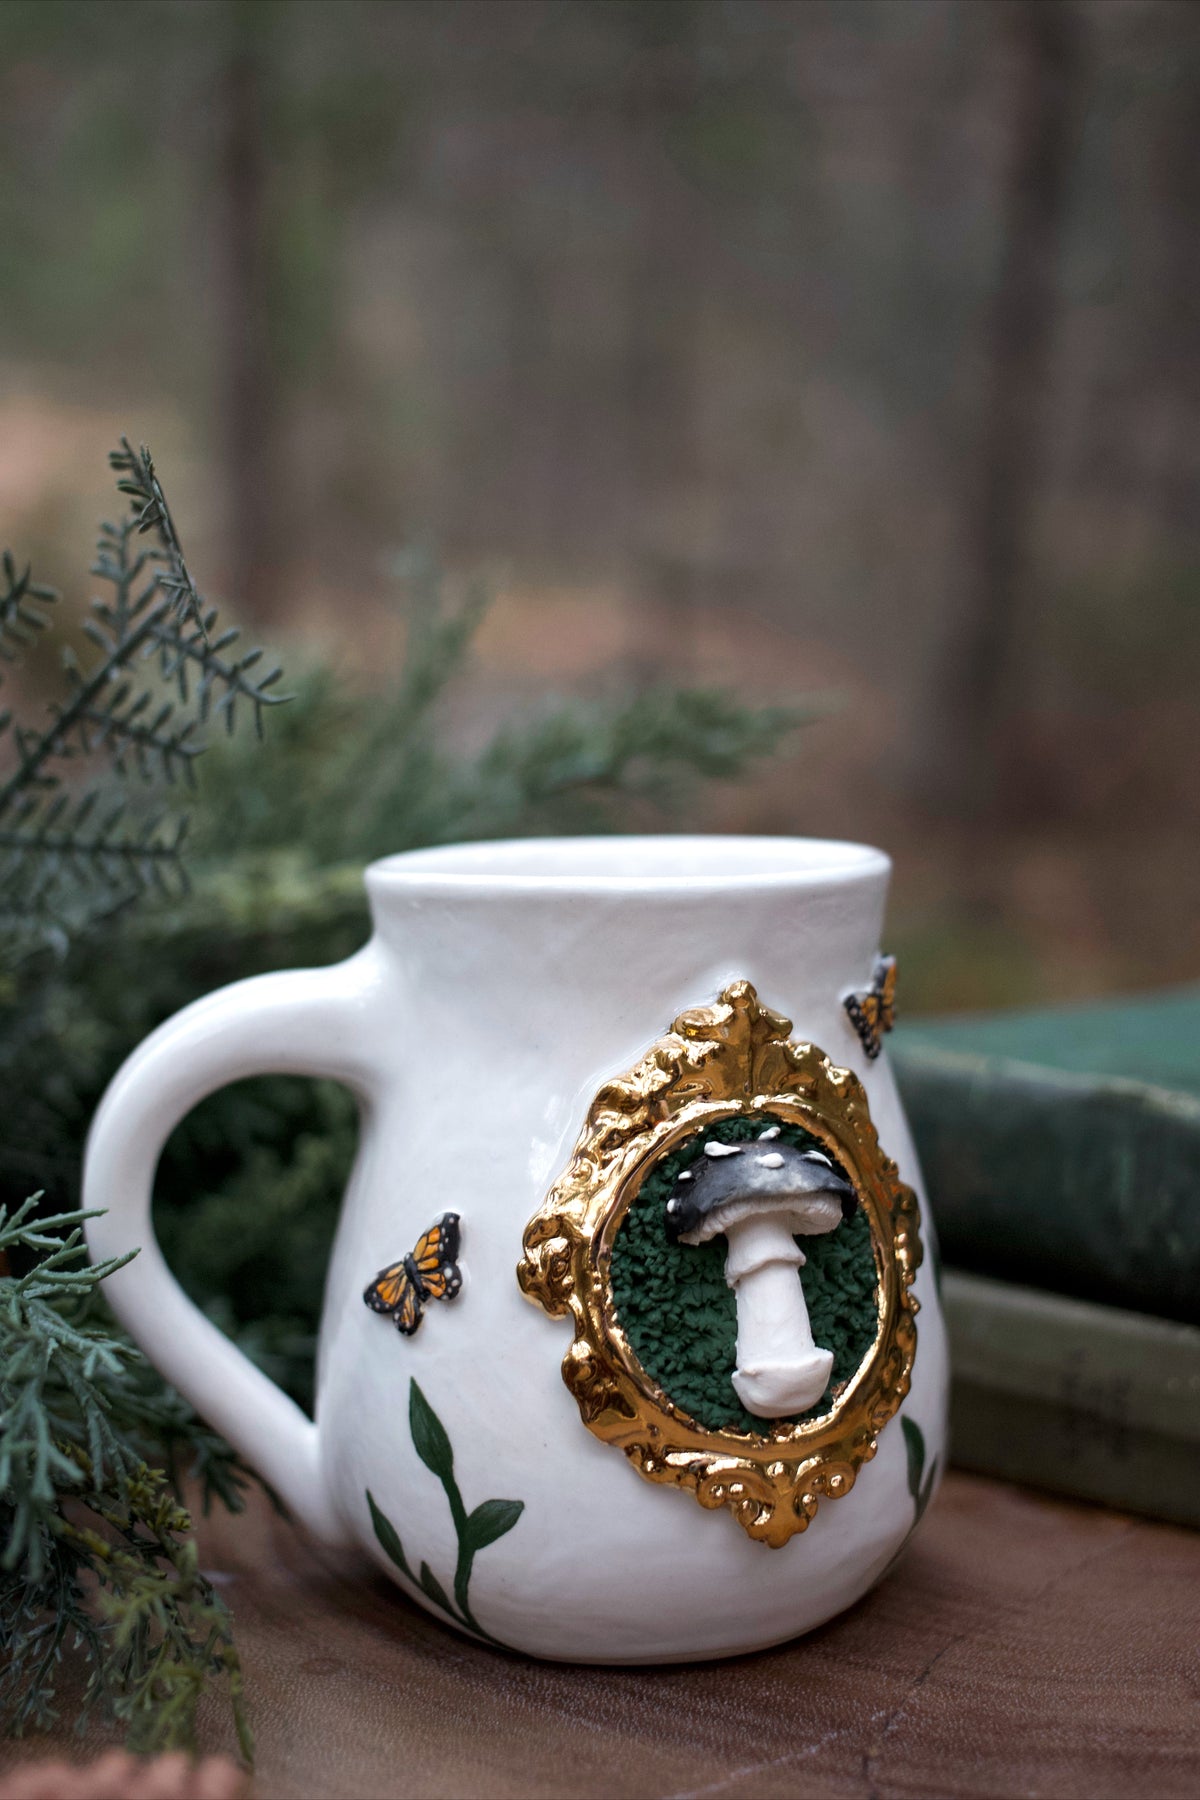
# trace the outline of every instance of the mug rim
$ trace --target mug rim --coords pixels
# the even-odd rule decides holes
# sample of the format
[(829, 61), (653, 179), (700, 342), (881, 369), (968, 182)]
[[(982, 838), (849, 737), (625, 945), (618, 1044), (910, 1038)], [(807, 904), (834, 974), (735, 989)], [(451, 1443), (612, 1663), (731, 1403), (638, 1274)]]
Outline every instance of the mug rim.
[(385, 857), (368, 866), (365, 877), (370, 890), (381, 893), (441, 889), (449, 894), (547, 892), (586, 894), (727, 892), (738, 889), (820, 889), (888, 879), (892, 860), (880, 849), (846, 840), (784, 836), (721, 834), (647, 834), (515, 838), (477, 841), (420, 848)]

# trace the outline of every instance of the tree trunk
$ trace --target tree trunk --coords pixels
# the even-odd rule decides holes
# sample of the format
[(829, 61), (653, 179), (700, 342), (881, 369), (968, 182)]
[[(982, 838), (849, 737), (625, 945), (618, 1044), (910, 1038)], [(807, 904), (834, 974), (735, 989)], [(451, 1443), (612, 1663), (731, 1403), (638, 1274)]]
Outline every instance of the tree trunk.
[(676, 179), (662, 141), (672, 120), (694, 103), (697, 48), (695, 9), (680, 7), (641, 15), (622, 113), (631, 224), (626, 263), (627, 327), (626, 355), (624, 540), (631, 669), (636, 679), (655, 679), (668, 667), (677, 674), (694, 666), (701, 597), (695, 544), (690, 543), (691, 515), (699, 476), (695, 396), (697, 340), (703, 281), (696, 264), (696, 222), (687, 204), (686, 187)]
[(1014, 808), (1018, 761), (1014, 711), (1024, 677), (1032, 602), (1031, 538), (1045, 466), (1043, 451), (1056, 307), (1056, 277), (1070, 163), (1073, 99), (1080, 59), (1079, 26), (1072, 7), (1063, 0), (1020, 0), (999, 11), (1013, 51), (1010, 152), (1003, 201), (1003, 248), (985, 331), (986, 372), (978, 459), (963, 507), (964, 580), (937, 677), (924, 760), (924, 795), (929, 801), (957, 817), (997, 816)]
[(279, 399), (269, 289), (268, 159), (265, 128), (260, 21), (250, 16), (245, 0), (232, 0), (229, 12), (229, 52), (220, 77), (224, 357), (224, 425), (228, 523), (231, 560), (228, 580), (240, 613), (256, 623), (277, 619), (281, 610), (283, 534), (280, 521), (283, 484), (278, 431)]

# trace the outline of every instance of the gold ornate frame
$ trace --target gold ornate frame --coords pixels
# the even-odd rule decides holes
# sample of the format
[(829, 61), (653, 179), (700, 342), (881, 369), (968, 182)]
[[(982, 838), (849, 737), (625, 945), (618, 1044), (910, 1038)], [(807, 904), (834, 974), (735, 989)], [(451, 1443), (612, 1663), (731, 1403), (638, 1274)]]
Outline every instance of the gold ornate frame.
[[(628, 1074), (605, 1083), (593, 1102), (571, 1163), (525, 1230), (517, 1276), (523, 1292), (552, 1317), (572, 1316), (575, 1336), (561, 1367), (585, 1423), (600, 1439), (620, 1447), (645, 1479), (690, 1488), (707, 1509), (727, 1507), (752, 1538), (777, 1547), (808, 1527), (821, 1496), (844, 1497), (909, 1390), (917, 1338), (912, 1283), (922, 1257), (917, 1199), (880, 1147), (860, 1080), (813, 1045), (790, 1040), (791, 1021), (761, 1004), (754, 988), (743, 980), (723, 990), (716, 1005), (686, 1011)], [(621, 1328), (612, 1299), (609, 1264), (616, 1231), (650, 1169), (683, 1138), (715, 1120), (744, 1113), (765, 1114), (802, 1126), (822, 1142), (851, 1179), (869, 1221), (877, 1274), (879, 1322), (872, 1348), (827, 1413), (805, 1423), (778, 1426), (765, 1435), (706, 1429), (677, 1407), (641, 1367)]]

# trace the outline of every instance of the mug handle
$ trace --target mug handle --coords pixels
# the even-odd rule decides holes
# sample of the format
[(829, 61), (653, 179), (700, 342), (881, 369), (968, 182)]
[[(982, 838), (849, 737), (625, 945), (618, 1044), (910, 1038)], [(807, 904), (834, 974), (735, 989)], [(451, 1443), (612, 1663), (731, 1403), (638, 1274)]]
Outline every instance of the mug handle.
[(347, 1543), (350, 1534), (334, 1507), (321, 1470), (317, 1425), (198, 1309), (171, 1275), (154, 1236), (151, 1218), (152, 1185), (161, 1150), (173, 1128), (197, 1102), (229, 1082), (265, 1072), (335, 1077), (369, 1102), (376, 1082), (370, 1062), (371, 1018), (383, 971), (371, 944), (348, 961), (322, 969), (267, 974), (235, 983), (185, 1008), (155, 1031), (128, 1059), (110, 1084), (93, 1121), (85, 1153), (82, 1204), (101, 1213), (85, 1226), (89, 1250), (94, 1261), (140, 1252), (105, 1281), (105, 1291), (118, 1318), (158, 1369), (265, 1478), (304, 1525), (327, 1544)]

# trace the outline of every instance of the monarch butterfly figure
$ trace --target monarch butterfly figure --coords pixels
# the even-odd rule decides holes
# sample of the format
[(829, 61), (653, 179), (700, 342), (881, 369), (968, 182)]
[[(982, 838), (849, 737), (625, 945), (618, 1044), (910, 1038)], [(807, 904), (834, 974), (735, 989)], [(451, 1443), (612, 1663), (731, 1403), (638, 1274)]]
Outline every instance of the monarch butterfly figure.
[(892, 1029), (895, 1017), (895, 997), (897, 970), (895, 957), (880, 955), (875, 960), (870, 989), (846, 995), (843, 1003), (868, 1058), (874, 1060), (880, 1053), (883, 1035)]
[(457, 1261), (460, 1236), (460, 1215), (447, 1211), (421, 1236), (412, 1252), (382, 1270), (364, 1291), (363, 1300), (373, 1311), (391, 1315), (398, 1330), (407, 1337), (413, 1335), (422, 1322), (425, 1301), (451, 1299), (461, 1290), (462, 1280)]

